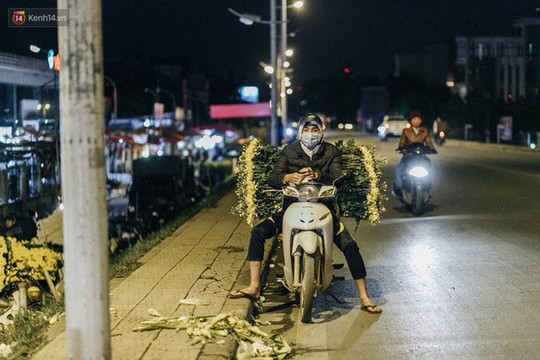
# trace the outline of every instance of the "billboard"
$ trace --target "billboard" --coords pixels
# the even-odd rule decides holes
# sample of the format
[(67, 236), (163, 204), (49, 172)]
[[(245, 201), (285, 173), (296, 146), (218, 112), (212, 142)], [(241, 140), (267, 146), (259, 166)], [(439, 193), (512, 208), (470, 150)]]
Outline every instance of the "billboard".
[(247, 104), (213, 105), (210, 106), (210, 115), (211, 119), (239, 118), (262, 117), (270, 117), (270, 107), (268, 102), (261, 102), (263, 103)]
[(252, 86), (243, 86), (238, 89), (238, 90), (241, 100), (246, 102), (253, 103), (257, 103), (259, 100), (259, 91), (258, 87)]

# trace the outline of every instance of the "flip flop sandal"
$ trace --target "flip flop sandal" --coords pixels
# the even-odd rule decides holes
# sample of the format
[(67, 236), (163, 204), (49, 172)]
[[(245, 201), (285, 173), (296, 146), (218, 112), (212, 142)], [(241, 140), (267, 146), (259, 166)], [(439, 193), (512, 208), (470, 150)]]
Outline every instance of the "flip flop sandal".
[(380, 314), (382, 313), (382, 309), (376, 310), (375, 309), (377, 306), (373, 304), (369, 304), (367, 305), (363, 305), (361, 306), (361, 310), (365, 311), (371, 314)]
[(238, 299), (245, 298), (255, 303), (259, 301), (261, 299), (259, 298), (255, 298), (255, 297), (240, 290), (236, 290), (235, 292), (239, 294), (234, 294), (230, 293), (228, 296), (229, 299)]

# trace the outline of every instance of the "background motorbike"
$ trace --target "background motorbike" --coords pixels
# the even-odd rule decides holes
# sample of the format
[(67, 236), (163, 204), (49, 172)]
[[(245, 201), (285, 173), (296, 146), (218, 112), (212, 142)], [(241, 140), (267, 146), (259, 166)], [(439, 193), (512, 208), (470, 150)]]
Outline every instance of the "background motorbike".
[(435, 135), (435, 139), (438, 144), (442, 146), (446, 139), (446, 132), (443, 130), (439, 130)]
[(418, 215), (422, 213), (423, 205), (429, 201), (430, 197), (430, 189), (432, 184), (431, 167), (431, 162), (426, 154), (436, 154), (437, 151), (421, 143), (412, 143), (396, 150), (404, 155), (403, 159), (404, 163), (403, 171), (401, 175), (403, 180), (402, 195), (399, 199), (411, 209), (414, 215)]

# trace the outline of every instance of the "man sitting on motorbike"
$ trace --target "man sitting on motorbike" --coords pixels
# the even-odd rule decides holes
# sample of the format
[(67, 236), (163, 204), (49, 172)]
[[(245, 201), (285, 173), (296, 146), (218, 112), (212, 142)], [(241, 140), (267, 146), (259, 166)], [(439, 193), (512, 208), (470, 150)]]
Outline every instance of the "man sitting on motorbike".
[[(300, 119), (298, 129), (298, 140), (288, 145), (282, 150), (274, 167), (268, 178), (268, 184), (275, 189), (281, 189), (286, 183), (300, 184), (306, 181), (315, 181), (329, 185), (335, 180), (343, 175), (342, 163), (340, 151), (333, 145), (323, 141), (323, 122), (316, 114), (307, 114)], [(287, 207), (286, 203), (283, 209), (252, 229), (247, 258), (250, 269), (250, 285), (244, 289), (229, 293), (230, 298), (247, 298), (257, 301), (260, 297), (260, 277), (261, 265), (264, 253), (264, 246), (265, 240), (274, 236), (282, 230), (283, 215)], [(361, 301), (361, 309), (371, 313), (377, 314), (382, 312), (381, 308), (373, 304), (368, 295), (365, 281), (366, 271), (364, 263), (357, 244), (350, 234), (334, 213), (334, 242), (344, 254), (351, 273), (357, 285)]]
[[(412, 114), (410, 121), (410, 127), (403, 129), (398, 148), (401, 149), (405, 146), (412, 143), (421, 143), (435, 150), (427, 128), (422, 126), (422, 120), (419, 114)], [(404, 160), (405, 155), (401, 160), (395, 171), (395, 182), (393, 188), (394, 194), (400, 198), (402, 195), (402, 182), (403, 184), (402, 174), (405, 164)]]

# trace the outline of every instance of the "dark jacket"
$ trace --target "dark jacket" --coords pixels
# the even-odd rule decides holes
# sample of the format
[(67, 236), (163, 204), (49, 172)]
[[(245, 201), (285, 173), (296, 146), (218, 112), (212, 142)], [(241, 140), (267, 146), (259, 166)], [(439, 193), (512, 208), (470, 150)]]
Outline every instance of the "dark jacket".
[(283, 179), (285, 175), (297, 172), (303, 168), (310, 167), (318, 173), (318, 177), (317, 182), (330, 185), (334, 180), (343, 175), (342, 161), (340, 151), (333, 145), (329, 143), (323, 142), (317, 153), (313, 155), (312, 159), (303, 151), (299, 141), (295, 141), (284, 148), (281, 152), (272, 171), (269, 175), (267, 184), (276, 189), (280, 189), (284, 186)]

